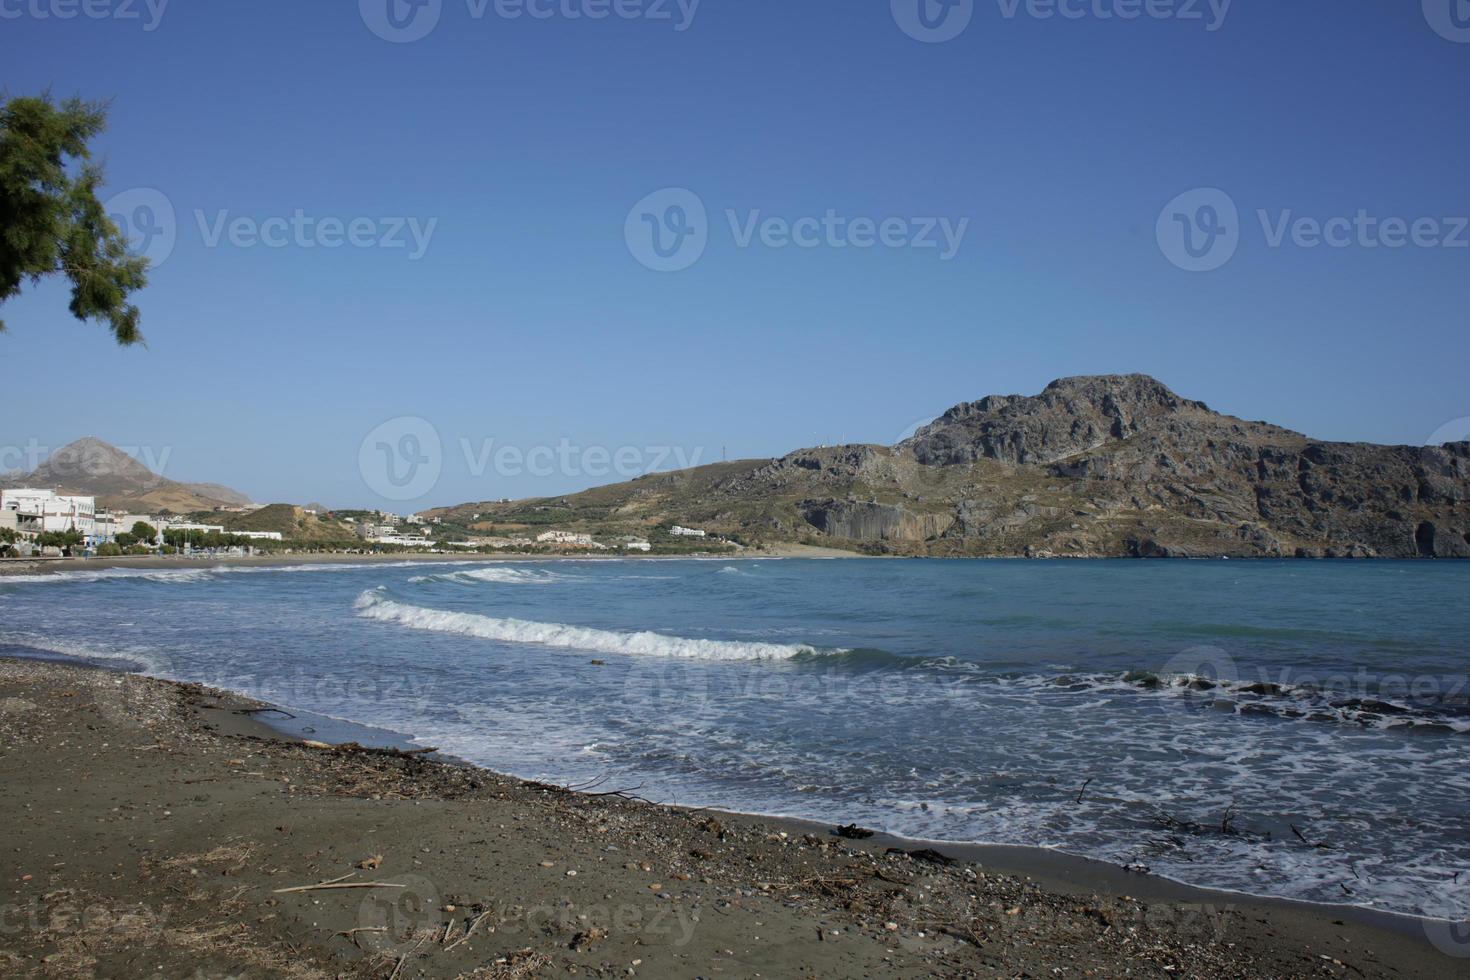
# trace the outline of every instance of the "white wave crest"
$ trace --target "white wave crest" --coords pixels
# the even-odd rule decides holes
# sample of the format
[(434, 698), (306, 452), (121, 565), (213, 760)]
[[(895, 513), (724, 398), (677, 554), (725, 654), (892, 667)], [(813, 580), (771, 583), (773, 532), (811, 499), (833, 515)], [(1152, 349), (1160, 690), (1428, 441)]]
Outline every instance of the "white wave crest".
[(394, 568), (409, 568), (474, 564), (474, 561), (452, 562), (437, 562), (405, 560), (393, 562), (339, 562), (268, 565), (205, 565), (194, 568), (165, 568), (157, 569), (126, 567), (91, 569), (59, 569), (51, 573), (6, 575), (0, 576), (0, 586), (23, 584), (76, 584), (118, 579), (171, 584), (183, 584), (210, 581), (220, 576), (240, 574), (274, 574), (316, 572), (347, 572)]
[(624, 633), (561, 624), (496, 618), (475, 614), (431, 609), (398, 602), (388, 598), (376, 589), (361, 593), (354, 605), (360, 616), (416, 629), (488, 639), (511, 643), (522, 643), (591, 652), (637, 656), (713, 661), (777, 661), (820, 652), (812, 646), (682, 638), (649, 632)]
[(408, 581), (415, 583), (442, 581), (465, 583), (530, 584), (544, 585), (561, 581), (563, 577), (549, 571), (520, 569), (503, 566), (491, 566), (486, 568), (471, 569), (442, 574), (415, 576)]

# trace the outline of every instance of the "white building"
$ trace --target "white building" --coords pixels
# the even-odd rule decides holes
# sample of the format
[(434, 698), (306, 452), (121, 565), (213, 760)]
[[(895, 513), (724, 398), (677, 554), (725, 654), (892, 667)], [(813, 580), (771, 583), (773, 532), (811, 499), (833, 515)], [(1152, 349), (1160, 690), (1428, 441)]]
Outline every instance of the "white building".
[(179, 521), (166, 523), (162, 526), (164, 531), (177, 531), (194, 532), (206, 534), (214, 533), (224, 536), (234, 536), (254, 540), (283, 541), (282, 532), (266, 531), (228, 530), (222, 525), (211, 525)]
[(544, 544), (548, 543), (590, 547), (595, 543), (592, 535), (575, 533), (566, 531), (549, 531), (537, 536), (536, 541)]
[(164, 525), (163, 530), (168, 531), (182, 531), (189, 532), (226, 534), (224, 527), (219, 525), (210, 525), (188, 522), (169, 522)]
[(636, 540), (624, 543), (622, 546), (624, 550), (644, 552), (644, 553), (651, 552), (652, 548), (651, 544), (646, 541)]
[(96, 536), (95, 498), (88, 496), (73, 496), (59, 495), (53, 490), (23, 488), (0, 491), (0, 509), (13, 512), (20, 516), (35, 518), (35, 530), (40, 533), (63, 532), (74, 529), (90, 540)]
[(415, 548), (434, 548), (434, 542), (426, 537), (406, 535), (390, 535), (371, 539), (374, 543)]
[(670, 533), (675, 536), (699, 538), (706, 538), (707, 532), (701, 529), (692, 529), (676, 525), (671, 529)]

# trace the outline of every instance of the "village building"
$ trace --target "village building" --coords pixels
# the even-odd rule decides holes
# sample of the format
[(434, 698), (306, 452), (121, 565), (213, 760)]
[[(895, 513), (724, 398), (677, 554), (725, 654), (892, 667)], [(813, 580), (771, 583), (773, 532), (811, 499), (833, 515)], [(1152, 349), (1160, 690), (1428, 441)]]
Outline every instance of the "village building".
[(19, 488), (0, 491), (0, 509), (16, 514), (18, 525), (22, 518), (32, 518), (25, 522), (32, 527), (34, 533), (57, 533), (76, 530), (90, 542), (94, 540), (96, 533), (96, 506), (94, 497), (61, 495), (50, 489)]

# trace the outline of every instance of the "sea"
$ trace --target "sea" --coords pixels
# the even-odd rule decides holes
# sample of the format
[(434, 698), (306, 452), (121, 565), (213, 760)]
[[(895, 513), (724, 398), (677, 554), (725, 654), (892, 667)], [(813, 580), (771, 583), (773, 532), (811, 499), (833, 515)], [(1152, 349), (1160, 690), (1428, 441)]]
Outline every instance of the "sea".
[(220, 567), (81, 570), (0, 578), (0, 654), (54, 656), (236, 690), (294, 711), (376, 727), (506, 774), (666, 802), (857, 825), (920, 840), (1028, 845), (1090, 857), (1198, 886), (1445, 918), (1470, 918), (1470, 563), (1374, 561), (1039, 561), (637, 559)]

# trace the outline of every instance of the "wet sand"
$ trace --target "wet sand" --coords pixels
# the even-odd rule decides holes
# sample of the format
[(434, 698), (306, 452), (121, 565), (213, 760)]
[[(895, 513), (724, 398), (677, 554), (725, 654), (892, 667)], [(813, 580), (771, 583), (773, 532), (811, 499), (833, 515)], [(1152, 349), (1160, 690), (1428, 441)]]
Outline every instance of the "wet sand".
[(450, 760), (296, 740), (260, 722), (262, 705), (222, 692), (54, 662), (2, 660), (0, 664), (0, 819), (5, 831), (0, 960), (4, 975), (62, 977), (553, 977), (911, 977), (1080, 976), (1199, 977), (1460, 977), (1470, 962), (1439, 953), (1417, 920), (1198, 890), (1088, 862), (1020, 848), (938, 848), (948, 857), (886, 853), (923, 846), (887, 839), (845, 840), (827, 826), (656, 806), (606, 783), (584, 793), (516, 780)]

